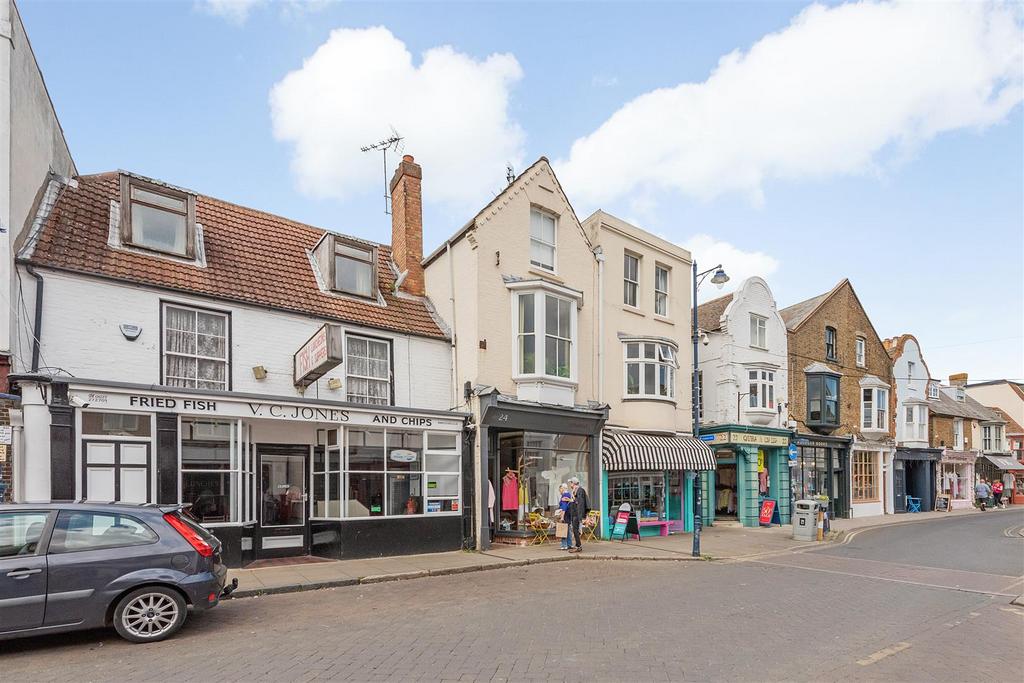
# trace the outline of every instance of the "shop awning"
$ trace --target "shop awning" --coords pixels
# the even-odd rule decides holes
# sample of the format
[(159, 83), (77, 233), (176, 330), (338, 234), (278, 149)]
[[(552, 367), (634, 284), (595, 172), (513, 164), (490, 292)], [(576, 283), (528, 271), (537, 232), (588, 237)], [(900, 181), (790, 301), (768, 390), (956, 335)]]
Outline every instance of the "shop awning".
[(1022, 464), (1010, 456), (1005, 456), (985, 455), (985, 458), (999, 469), (1002, 470), (1024, 470), (1024, 464)]
[(635, 470), (715, 470), (715, 457), (713, 451), (703, 442), (692, 437), (660, 436), (627, 432), (605, 431), (602, 450), (602, 459), (605, 469), (611, 471)]

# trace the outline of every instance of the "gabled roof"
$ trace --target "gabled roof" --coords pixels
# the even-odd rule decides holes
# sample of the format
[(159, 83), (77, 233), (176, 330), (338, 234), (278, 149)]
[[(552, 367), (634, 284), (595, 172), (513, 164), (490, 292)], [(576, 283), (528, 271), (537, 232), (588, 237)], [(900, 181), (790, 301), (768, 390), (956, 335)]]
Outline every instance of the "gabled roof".
[(1005, 433), (1008, 435), (1024, 435), (1024, 428), (1018, 423), (1007, 413), (1002, 409), (995, 407), (989, 407), (990, 410), (996, 413), (1000, 418), (1006, 422)]
[(322, 291), (307, 254), (328, 231), (298, 222), (196, 193), (196, 222), (201, 225), (205, 267), (108, 244), (111, 222), (112, 202), (120, 202), (120, 171), (78, 177), (77, 181), (63, 186), (51, 210), (43, 217), (34, 247), (20, 260), (42, 267), (308, 315), (316, 318), (357, 324), (389, 331), (445, 339), (427, 299), (392, 293), (395, 279), (390, 246), (378, 245), (378, 283), (384, 306)]
[(901, 335), (883, 340), (883, 344), (893, 363), (902, 356), (907, 341), (912, 340), (916, 343), (920, 353), (920, 357), (925, 369), (927, 375), (930, 381), (931, 376), (923, 352), (921, 345), (914, 335), (906, 333)]
[(721, 329), (721, 318), (726, 309), (733, 299), (733, 294), (730, 293), (699, 305), (697, 311), (699, 328), (705, 331), (717, 331)]
[(841, 289), (845, 284), (849, 284), (849, 280), (845, 278), (829, 291), (801, 302), (782, 309), (779, 311), (789, 331), (794, 331), (816, 311), (826, 301)]
[(982, 382), (969, 383), (967, 386), (968, 389), (975, 387), (986, 386), (990, 386), (1005, 383), (1024, 401), (1024, 384), (1005, 379)]
[(963, 403), (947, 395), (945, 391), (940, 390), (937, 399), (930, 399), (928, 405), (931, 413), (943, 416), (959, 417), (983, 421), (1002, 421), (1001, 417), (991, 409), (987, 408), (977, 401), (965, 394)]

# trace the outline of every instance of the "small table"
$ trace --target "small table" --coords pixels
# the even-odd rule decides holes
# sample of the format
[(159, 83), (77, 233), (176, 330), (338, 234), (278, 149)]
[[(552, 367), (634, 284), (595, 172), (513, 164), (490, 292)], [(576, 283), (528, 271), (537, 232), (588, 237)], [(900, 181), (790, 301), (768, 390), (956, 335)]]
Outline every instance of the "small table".
[(652, 526), (656, 526), (660, 527), (659, 532), (660, 536), (669, 536), (669, 527), (672, 522), (665, 520), (653, 520), (649, 521), (638, 521), (638, 527)]

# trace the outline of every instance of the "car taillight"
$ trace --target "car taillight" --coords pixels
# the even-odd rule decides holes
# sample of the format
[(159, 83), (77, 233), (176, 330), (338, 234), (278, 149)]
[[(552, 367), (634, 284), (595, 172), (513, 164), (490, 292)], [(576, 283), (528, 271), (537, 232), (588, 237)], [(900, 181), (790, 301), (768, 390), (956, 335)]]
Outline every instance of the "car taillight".
[(174, 513), (165, 513), (164, 520), (183, 536), (187, 542), (203, 557), (211, 557), (214, 553), (214, 547), (204, 539), (192, 528)]

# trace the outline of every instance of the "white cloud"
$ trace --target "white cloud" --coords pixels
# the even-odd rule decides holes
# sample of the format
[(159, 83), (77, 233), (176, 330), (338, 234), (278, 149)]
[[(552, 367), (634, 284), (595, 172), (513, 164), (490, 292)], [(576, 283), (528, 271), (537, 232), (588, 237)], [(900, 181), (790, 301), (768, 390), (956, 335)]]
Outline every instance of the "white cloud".
[(405, 153), (413, 154), (424, 167), (424, 200), (470, 205), (490, 197), (494, 189), (503, 187), (506, 162), (521, 167), (524, 133), (509, 115), (510, 90), (523, 75), (519, 63), (512, 54), (493, 54), (480, 60), (445, 45), (427, 50), (417, 65), (404, 43), (383, 27), (363, 29), (337, 29), (299, 69), (286, 75), (269, 93), (274, 136), (293, 145), (292, 169), (301, 190), (312, 196), (342, 198), (382, 189), (381, 154), (360, 152), (360, 147), (387, 137), (392, 126), (404, 137)]
[(717, 297), (726, 292), (734, 290), (747, 278), (753, 276), (760, 276), (770, 281), (771, 276), (779, 269), (779, 261), (771, 255), (758, 251), (743, 251), (729, 242), (718, 240), (706, 234), (697, 234), (681, 244), (698, 260), (698, 269), (702, 272), (721, 263), (730, 279), (720, 291), (710, 283), (710, 275), (698, 292), (698, 299), (704, 301)]
[(209, 14), (223, 18), (233, 24), (240, 25), (246, 22), (251, 12), (256, 6), (264, 4), (267, 0), (199, 0), (198, 7)]
[(758, 203), (765, 180), (819, 178), (876, 171), (891, 153), (901, 159), (940, 133), (965, 128), (981, 128), (1001, 121), (1023, 99), (1021, 5), (1013, 4), (926, 2), (861, 2), (834, 7), (808, 6), (782, 31), (763, 37), (745, 52), (736, 51), (724, 56), (706, 81), (653, 90), (626, 103), (595, 131), (573, 143), (568, 159), (557, 164), (561, 179), (577, 201), (609, 201), (644, 187), (679, 191), (703, 200), (738, 191)]

